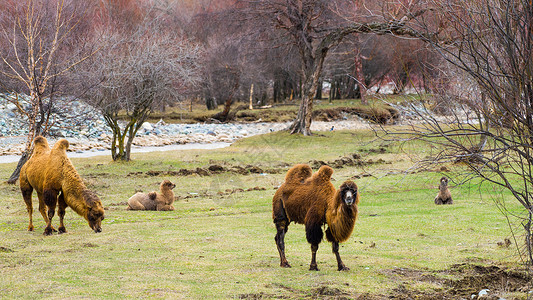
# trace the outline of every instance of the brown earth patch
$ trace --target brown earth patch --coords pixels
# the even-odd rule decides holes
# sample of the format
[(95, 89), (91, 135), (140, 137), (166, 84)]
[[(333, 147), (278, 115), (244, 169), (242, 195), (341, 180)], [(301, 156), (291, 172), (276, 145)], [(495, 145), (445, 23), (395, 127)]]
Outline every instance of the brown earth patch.
[(323, 165), (327, 165), (333, 168), (341, 168), (349, 166), (366, 166), (376, 164), (390, 164), (393, 162), (387, 162), (381, 158), (376, 160), (369, 159), (365, 160), (361, 158), (361, 155), (355, 153), (347, 156), (341, 157), (332, 161), (327, 161), (327, 162), (319, 160), (313, 160), (308, 163), (314, 169), (318, 169)]
[(370, 298), (364, 298), (362, 294), (353, 295), (339, 288), (326, 285), (322, 285), (307, 291), (293, 288), (282, 284), (275, 283), (273, 284), (268, 284), (264, 287), (270, 288), (274, 290), (278, 290), (278, 293), (268, 293), (260, 292), (262, 293), (242, 294), (236, 297), (240, 299), (370, 299), (368, 300), (378, 299), (366, 294)]
[(186, 200), (194, 198), (206, 197), (215, 196), (213, 195), (220, 196), (226, 196), (238, 193), (253, 191), (263, 191), (267, 189), (265, 188), (256, 186), (251, 188), (245, 189), (239, 188), (227, 189), (223, 191), (221, 191), (210, 193), (212, 192), (195, 193), (184, 196), (179, 195), (175, 196), (175, 200)]
[(345, 296), (349, 296), (351, 295), (347, 293), (338, 288), (325, 286), (322, 286), (311, 290), (311, 292), (312, 296), (321, 298), (322, 299), (325, 297), (330, 296), (334, 296), (336, 300), (337, 299), (351, 299)]
[(121, 201), (123, 202), (113, 203), (111, 203), (107, 206), (121, 206), (128, 205), (127, 201)]
[[(531, 287), (531, 276), (520, 270), (493, 265), (480, 265), (467, 263), (453, 265), (449, 270), (435, 271), (405, 269), (393, 269), (382, 272), (391, 278), (403, 282), (394, 290), (393, 296), (388, 299), (477, 299), (478, 295), (481, 290), (487, 290), (487, 295), (484, 299), (497, 299), (504, 298), (510, 300), (508, 293), (518, 293), (526, 296)], [(420, 291), (412, 286), (417, 283), (432, 283), (436, 288), (432, 291)]]
[[(452, 265), (449, 269), (435, 271), (400, 268), (385, 270), (380, 272), (392, 280), (398, 282), (398, 286), (386, 294), (357, 293), (353, 294), (337, 286), (330, 286), (325, 284), (307, 291), (293, 288), (280, 284), (269, 284), (264, 287), (273, 289), (272, 293), (245, 294), (239, 295), (238, 298), (245, 299), (282, 298), (293, 299), (358, 299), (373, 300), (396, 299), (402, 300), (415, 299), (425, 300), (460, 299), (526, 299), (531, 288), (531, 276), (520, 270), (494, 265), (483, 265), (468, 263)], [(422, 283), (430, 283), (434, 288), (426, 287), (422, 290), (417, 290), (416, 285)], [(480, 290), (487, 290), (487, 294), (478, 298)]]
[(0, 247), (0, 253), (12, 253), (15, 251), (11, 249), (6, 247)]
[(285, 171), (284, 169), (272, 168), (262, 168), (258, 166), (250, 165), (242, 166), (236, 165), (227, 167), (216, 164), (201, 168), (200, 167), (193, 169), (181, 169), (176, 171), (151, 170), (144, 172), (132, 172), (126, 175), (129, 176), (188, 176), (193, 175), (206, 176), (210, 176), (223, 173), (233, 173), (242, 175), (257, 174), (267, 173), (268, 174), (277, 174), (281, 173)]
[(259, 293), (253, 293), (245, 294), (241, 294), (236, 297), (239, 299), (283, 299), (287, 297), (284, 297), (272, 294), (268, 294), (261, 292)]
[[(281, 163), (279, 167), (271, 167), (267, 168), (254, 165), (247, 165), (243, 166), (239, 165), (230, 165), (226, 166), (221, 164), (212, 164), (206, 167), (200, 167), (189, 169), (179, 169), (178, 171), (164, 170), (151, 170), (144, 172), (141, 171), (128, 173), (127, 176), (189, 176), (193, 175), (202, 176), (210, 176), (225, 173), (232, 173), (241, 175), (260, 174), (280, 174), (286, 172), (289, 165), (291, 164)], [(313, 160), (308, 163), (313, 169), (319, 169), (322, 165), (327, 165), (333, 168), (340, 168), (356, 166), (365, 166), (377, 164), (390, 164), (393, 162), (388, 162), (380, 158), (376, 160), (371, 159), (363, 160), (360, 154), (355, 153), (341, 157), (331, 161)], [(380, 153), (384, 153), (386, 149), (382, 148), (374, 151)], [(356, 178), (365, 177), (367, 176), (363, 174)]]

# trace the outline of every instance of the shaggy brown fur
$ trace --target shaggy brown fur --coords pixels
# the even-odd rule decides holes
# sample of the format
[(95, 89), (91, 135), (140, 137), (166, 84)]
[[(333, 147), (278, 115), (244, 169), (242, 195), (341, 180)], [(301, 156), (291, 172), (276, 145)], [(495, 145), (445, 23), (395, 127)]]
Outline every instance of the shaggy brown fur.
[[(328, 199), (328, 208), (326, 212), (326, 223), (328, 224), (328, 228), (326, 231), (326, 238), (331, 242), (338, 242), (340, 243), (346, 241), (350, 236), (353, 231), (356, 220), (358, 216), (358, 211), (359, 197), (357, 185), (352, 181), (345, 181), (336, 192), (335, 197)], [(353, 202), (347, 205), (346, 199), (351, 198)]]
[(453, 200), (452, 199), (451, 194), (448, 188), (448, 180), (446, 177), (442, 177), (440, 181), (439, 190), (439, 192), (435, 198), (434, 202), (438, 205), (447, 204), (453, 204)]
[(89, 225), (96, 233), (101, 232), (101, 222), (104, 218), (104, 209), (97, 195), (88, 190), (66, 154), (69, 144), (67, 140), (61, 138), (51, 150), (45, 137), (38, 136), (34, 142), (34, 150), (31, 157), (21, 169), (20, 178), (20, 187), (29, 215), (29, 232), (34, 230), (32, 219), (33, 208), (32, 203), (32, 193), (35, 188), (39, 201), (39, 210), (47, 225), (43, 235), (51, 235), (55, 230), (51, 225), (57, 204), (60, 220), (59, 233), (67, 232), (63, 222), (66, 206), (70, 207), (77, 213), (86, 219)]
[[(273, 199), (273, 213), (280, 212), (284, 213), (285, 211), (284, 203), (281, 199), (286, 199), (307, 179), (312, 176), (312, 170), (309, 165), (303, 164), (298, 164), (289, 169), (285, 177), (285, 181), (276, 192)], [(283, 214), (280, 218), (281, 219), (287, 218)], [(275, 215), (273, 219), (276, 219)]]
[(356, 184), (351, 181), (345, 181), (337, 192), (330, 180), (334, 170), (328, 166), (323, 166), (312, 176), (310, 166), (301, 164), (295, 166), (288, 171), (285, 182), (276, 192), (273, 199), (273, 217), (277, 230), (275, 240), (279, 253), (282, 267), (291, 267), (286, 259), (284, 251), (284, 237), (291, 222), (304, 224), (306, 229), (306, 238), (311, 245), (312, 255), (310, 270), (318, 270), (316, 262), (316, 252), (323, 237), (322, 225), (327, 224), (326, 236), (328, 241), (332, 242), (332, 249), (337, 258), (338, 270), (348, 270), (341, 260), (338, 250), (340, 242), (346, 241), (352, 232), (357, 216), (357, 204), (360, 202)]
[(139, 192), (132, 196), (128, 201), (128, 205), (127, 210), (143, 210), (172, 211), (176, 208), (171, 204), (174, 202), (174, 194), (172, 190), (176, 185), (168, 180), (164, 180), (160, 185), (160, 194), (154, 191), (147, 194)]

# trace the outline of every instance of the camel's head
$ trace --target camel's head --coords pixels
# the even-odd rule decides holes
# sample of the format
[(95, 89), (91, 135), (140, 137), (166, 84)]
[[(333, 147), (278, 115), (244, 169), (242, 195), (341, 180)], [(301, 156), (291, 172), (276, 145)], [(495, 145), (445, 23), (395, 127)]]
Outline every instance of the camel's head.
[(172, 182), (168, 180), (165, 180), (161, 183), (160, 188), (162, 191), (165, 190), (172, 190), (176, 185), (172, 183)]
[(96, 233), (102, 232), (101, 223), (104, 219), (104, 209), (102, 205), (100, 200), (96, 194), (88, 190), (83, 191), (83, 196), (88, 206), (87, 215), (86, 213), (86, 218), (91, 229)]
[(341, 195), (341, 199), (343, 203), (349, 206), (353, 205), (357, 205), (359, 202), (358, 186), (352, 181), (346, 181), (341, 185), (340, 189)]
[(440, 180), (440, 185), (444, 187), (446, 187), (448, 184), (448, 178), (446, 177), (442, 177)]

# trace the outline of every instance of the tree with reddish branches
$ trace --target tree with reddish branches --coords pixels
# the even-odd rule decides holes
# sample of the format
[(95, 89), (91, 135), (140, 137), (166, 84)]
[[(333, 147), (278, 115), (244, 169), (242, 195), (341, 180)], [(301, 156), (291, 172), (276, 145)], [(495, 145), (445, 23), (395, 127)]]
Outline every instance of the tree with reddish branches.
[[(83, 49), (83, 37), (80, 33), (80, 28), (84, 28), (83, 14), (88, 10), (82, 4), (64, 0), (45, 1), (39, 0), (27, 0), (25, 1), (8, 1), (3, 3), (4, 7), (0, 11), (0, 24), (1, 28), (0, 41), (0, 73), (3, 89), (8, 91), (7, 100), (16, 105), (20, 114), (26, 117), (28, 121), (28, 131), (25, 148), (15, 170), (9, 179), (7, 183), (15, 183), (19, 176), (20, 169), (30, 156), (33, 150), (33, 139), (39, 135), (47, 135), (52, 124), (50, 118), (51, 113), (57, 105), (57, 99), (68, 80), (67, 77), (73, 69), (94, 53)], [(30, 108), (26, 109), (26, 100)]]
[(113, 133), (111, 144), (111, 153), (113, 160), (129, 161), (134, 138), (139, 130), (150, 114), (155, 108), (179, 101), (198, 80), (199, 61), (203, 51), (198, 45), (185, 39), (170, 26), (166, 16), (168, 11), (160, 7), (141, 8), (134, 6), (127, 6), (128, 10), (108, 7), (101, 11), (102, 24), (99, 28), (93, 43), (102, 50), (92, 56), (88, 65), (77, 70), (76, 74), (80, 85), (80, 90), (84, 90), (83, 99), (101, 112), (106, 123)]
[(297, 133), (305, 135), (311, 135), (310, 127), (312, 120), (313, 100), (319, 84), (325, 60), (330, 50), (340, 44), (347, 35), (367, 33), (376, 34), (387, 34), (417, 36), (421, 33), (416, 32), (404, 26), (410, 21), (424, 12), (424, 10), (398, 17), (393, 17), (389, 19), (376, 21), (372, 19), (353, 20), (341, 17), (339, 13), (345, 9), (351, 11), (353, 3), (349, 1), (339, 0), (332, 1), (328, 0), (262, 0), (250, 2), (251, 11), (270, 22), (270, 26), (285, 32), (287, 38), (297, 50), (301, 59), (300, 70), (302, 81), (302, 90), (299, 109), (296, 118), (289, 129), (292, 134)]

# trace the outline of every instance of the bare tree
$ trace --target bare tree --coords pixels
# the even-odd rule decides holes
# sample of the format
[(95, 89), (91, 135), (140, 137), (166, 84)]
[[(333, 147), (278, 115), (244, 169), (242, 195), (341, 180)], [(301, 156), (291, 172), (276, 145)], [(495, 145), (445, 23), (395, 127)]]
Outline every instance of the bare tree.
[[(423, 40), (436, 48), (452, 67), (447, 70), (454, 79), (439, 94), (454, 107), (453, 114), (443, 121), (420, 105), (415, 108), (423, 122), (413, 125), (412, 131), (408, 133), (416, 138), (442, 146), (442, 151), (427, 163), (464, 162), (469, 168), (466, 179), (479, 178), (510, 192), (523, 208), (523, 214), (518, 216), (526, 237), (524, 261), (531, 266), (533, 262), (533, 87), (533, 4), (527, 0), (512, 1), (504, 0), (483, 0), (466, 3), (450, 1), (436, 3), (432, 10), (432, 17), (418, 18), (416, 28)], [(507, 211), (502, 202), (501, 211)], [(431, 31), (439, 34), (428, 35)]]
[[(20, 169), (30, 156), (33, 148), (33, 140), (38, 135), (46, 135), (51, 125), (49, 117), (56, 103), (55, 98), (58, 94), (64, 78), (73, 68), (89, 57), (92, 53), (84, 54), (72, 43), (77, 28), (80, 24), (84, 9), (75, 6), (69, 1), (62, 0), (50, 1), (28, 0), (21, 2), (8, 2), (6, 8), (1, 15), (2, 35), (1, 39), (4, 46), (0, 55), (0, 63), (4, 65), (0, 70), (0, 75), (4, 77), (4, 88), (12, 93), (7, 96), (8, 101), (16, 105), (21, 115), (25, 116), (28, 121), (28, 131), (25, 149), (19, 162), (8, 182), (15, 183), (18, 178)], [(28, 101), (29, 108), (25, 108), (26, 104), (23, 99)]]
[(130, 160), (131, 147), (136, 134), (154, 108), (179, 100), (198, 79), (198, 67), (201, 50), (198, 46), (179, 37), (165, 29), (161, 20), (156, 16), (147, 14), (140, 24), (132, 31), (117, 32), (116, 27), (101, 32), (96, 43), (101, 43), (101, 50), (91, 58), (92, 64), (88, 67), (79, 70), (80, 84), (84, 84), (86, 91), (84, 97), (86, 101), (101, 111), (107, 124), (113, 132), (111, 151), (113, 160)]
[(351, 20), (339, 18), (338, 12), (344, 9), (350, 9), (352, 1), (334, 0), (261, 0), (252, 2), (253, 11), (268, 19), (272, 26), (285, 32), (288, 38), (297, 49), (300, 55), (301, 63), (302, 88), (301, 101), (297, 117), (289, 129), (291, 133), (300, 133), (306, 135), (311, 135), (310, 127), (312, 120), (313, 99), (317, 90), (325, 60), (330, 49), (336, 47), (348, 35), (360, 33), (407, 35), (417, 36), (422, 33), (409, 30), (405, 25), (414, 18), (422, 14), (426, 10), (422, 10), (397, 17), (393, 16), (387, 20), (381, 19), (377, 21), (370, 19)]
[(203, 45), (206, 50), (203, 66), (201, 97), (205, 98), (207, 109), (215, 109), (220, 105), (224, 105), (224, 111), (216, 114), (211, 117), (220, 121), (229, 121), (234, 113), (229, 114), (230, 105), (237, 101), (250, 100), (250, 88), (252, 84), (256, 83), (256, 88), (261, 85), (260, 79), (265, 71), (260, 65), (258, 50), (261, 49), (259, 40), (250, 41), (245, 33), (256, 28), (236, 9), (231, 1), (222, 1), (216, 2), (206, 1), (197, 5), (204, 8), (190, 20), (187, 32)]

